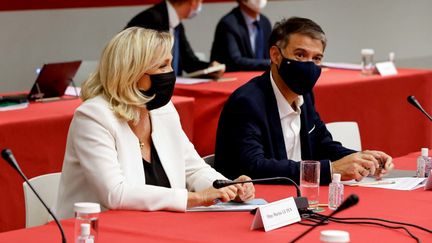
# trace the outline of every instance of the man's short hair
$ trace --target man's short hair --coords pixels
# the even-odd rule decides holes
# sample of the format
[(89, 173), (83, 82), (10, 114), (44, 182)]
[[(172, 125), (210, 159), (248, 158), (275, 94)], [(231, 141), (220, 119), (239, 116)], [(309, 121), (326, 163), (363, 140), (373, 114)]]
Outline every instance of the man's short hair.
[(327, 41), (325, 34), (321, 27), (313, 21), (309, 19), (305, 18), (297, 17), (292, 17), (288, 19), (283, 19), (275, 24), (271, 33), (269, 41), (269, 50), (273, 46), (277, 46), (282, 49), (286, 48), (288, 44), (290, 35), (293, 34), (302, 34), (321, 41), (323, 46), (323, 50), (325, 49)]

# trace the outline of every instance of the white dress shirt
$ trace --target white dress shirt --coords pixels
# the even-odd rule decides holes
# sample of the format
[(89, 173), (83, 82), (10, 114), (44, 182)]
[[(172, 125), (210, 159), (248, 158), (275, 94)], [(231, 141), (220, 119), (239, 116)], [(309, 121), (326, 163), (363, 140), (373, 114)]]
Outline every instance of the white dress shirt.
[(258, 32), (257, 28), (254, 24), (255, 21), (259, 21), (260, 19), (260, 15), (258, 15), (256, 19), (252, 18), (248, 15), (242, 10), (241, 11), (241, 12), (244, 18), (248, 29), (250, 41), (253, 53), (254, 51), (255, 53), (255, 46), (256, 46), (255, 42), (256, 40), (256, 36)]
[(169, 32), (172, 34), (174, 34), (174, 28), (178, 26), (180, 24), (180, 20), (178, 15), (176, 11), (172, 5), (169, 1), (166, 1), (167, 9), (168, 13), (169, 25)]
[(303, 103), (303, 96), (299, 95), (297, 99), (294, 102), (296, 109), (295, 111), (284, 97), (277, 86), (270, 71), (271, 84), (276, 98), (280, 118), (287, 157), (288, 159), (296, 161), (301, 161), (301, 148), (300, 137), (301, 121), (300, 119), (301, 111), (300, 107)]

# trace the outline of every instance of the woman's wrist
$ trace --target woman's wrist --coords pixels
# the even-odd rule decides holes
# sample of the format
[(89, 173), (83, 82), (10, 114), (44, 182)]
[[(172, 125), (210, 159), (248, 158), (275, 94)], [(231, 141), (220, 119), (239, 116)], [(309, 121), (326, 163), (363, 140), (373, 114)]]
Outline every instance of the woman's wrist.
[(200, 201), (201, 201), (199, 196), (198, 193), (192, 192), (188, 192), (188, 197), (187, 206), (188, 208), (192, 207), (199, 206), (201, 205)]

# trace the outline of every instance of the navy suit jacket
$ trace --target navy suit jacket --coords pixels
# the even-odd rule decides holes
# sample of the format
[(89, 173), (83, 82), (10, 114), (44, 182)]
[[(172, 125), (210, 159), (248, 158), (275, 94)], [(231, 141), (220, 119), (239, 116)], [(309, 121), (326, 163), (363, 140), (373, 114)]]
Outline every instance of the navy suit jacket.
[[(166, 3), (167, 2), (163, 1), (157, 4), (152, 7), (147, 9), (140, 13), (130, 20), (126, 27), (126, 28), (130, 27), (135, 26), (152, 29), (160, 31), (169, 31), (169, 19), (167, 7)], [(179, 64), (181, 69), (189, 73), (195, 71), (207, 68), (209, 65), (209, 63), (200, 61), (196, 56), (193, 51), (186, 37), (184, 27), (181, 22), (179, 28), (179, 43), (180, 55)]]
[[(282, 130), (276, 98), (271, 85), (270, 72), (268, 71), (261, 76), (255, 78), (236, 90), (230, 97), (225, 105), (221, 114), (217, 131), (217, 137), (215, 155), (215, 168), (230, 179), (234, 179), (243, 174), (256, 178), (274, 177), (279, 176), (288, 177), (299, 183), (300, 163), (287, 158)], [(312, 92), (303, 96), (305, 102), (301, 107), (301, 126), (300, 135), (302, 160), (319, 160), (321, 164), (321, 184), (328, 184), (331, 180), (330, 163), (356, 151), (345, 148), (338, 142), (334, 141), (314, 107), (314, 98)]]
[(270, 64), (268, 49), (268, 42), (271, 32), (271, 24), (268, 18), (261, 13), (259, 23), (263, 31), (264, 43), (264, 59), (257, 59), (252, 49), (246, 22), (239, 7), (236, 7), (229, 13), (222, 18), (217, 25), (211, 52), (211, 59), (225, 64), (227, 71), (238, 71), (261, 70), (267, 70)]

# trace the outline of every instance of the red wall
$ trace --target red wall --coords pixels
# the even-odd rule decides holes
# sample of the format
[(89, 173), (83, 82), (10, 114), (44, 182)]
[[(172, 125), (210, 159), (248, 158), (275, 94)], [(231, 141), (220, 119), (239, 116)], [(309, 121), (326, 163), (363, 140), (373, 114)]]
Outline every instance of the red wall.
[[(159, 0), (0, 0), (0, 11), (23, 10), (46, 9), (52, 9), (75, 8), (100, 7), (121, 6), (140, 5), (153, 4), (161, 1)], [(204, 2), (225, 2), (231, 0), (204, 0)]]

